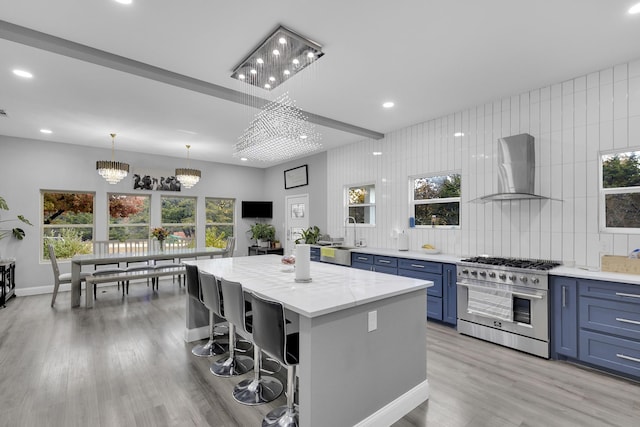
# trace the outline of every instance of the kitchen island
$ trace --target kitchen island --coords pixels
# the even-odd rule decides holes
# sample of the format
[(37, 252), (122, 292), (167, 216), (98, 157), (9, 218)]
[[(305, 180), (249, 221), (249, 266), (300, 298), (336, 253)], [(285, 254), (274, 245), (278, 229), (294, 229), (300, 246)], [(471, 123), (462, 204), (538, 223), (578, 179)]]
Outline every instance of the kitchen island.
[(428, 382), (426, 376), (426, 289), (433, 285), (429, 281), (365, 271), (321, 263), (311, 263), (311, 283), (295, 283), (293, 268), (281, 264), (279, 256), (268, 255), (259, 257), (245, 257), (190, 261), (200, 269), (226, 279), (242, 283), (246, 291), (283, 303), (292, 324), (299, 328), (300, 338), (299, 392), (298, 397), (300, 426), (387, 426), (399, 419), (428, 398)]

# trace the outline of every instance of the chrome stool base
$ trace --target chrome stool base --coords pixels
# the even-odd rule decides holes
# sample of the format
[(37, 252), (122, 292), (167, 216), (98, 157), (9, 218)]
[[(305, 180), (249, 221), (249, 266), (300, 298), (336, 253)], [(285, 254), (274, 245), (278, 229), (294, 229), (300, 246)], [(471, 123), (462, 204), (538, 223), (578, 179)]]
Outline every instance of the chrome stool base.
[(235, 355), (234, 357), (230, 357), (216, 362), (211, 365), (210, 370), (211, 373), (217, 376), (226, 377), (230, 377), (244, 374), (252, 369), (253, 369), (253, 359), (249, 357), (240, 355)]
[(192, 354), (198, 357), (207, 357), (220, 355), (224, 354), (228, 352), (228, 343), (224, 342), (212, 341), (210, 340), (205, 344), (196, 345), (192, 350)]
[(286, 406), (282, 406), (273, 410), (266, 415), (263, 419), (262, 423), (262, 427), (298, 427), (298, 422), (297, 412), (295, 409), (291, 410)]
[(275, 378), (266, 376), (262, 376), (259, 380), (253, 379), (247, 379), (242, 381), (234, 387), (233, 394), (234, 399), (240, 403), (243, 404), (252, 406), (270, 402), (276, 399), (283, 392), (283, 384)]

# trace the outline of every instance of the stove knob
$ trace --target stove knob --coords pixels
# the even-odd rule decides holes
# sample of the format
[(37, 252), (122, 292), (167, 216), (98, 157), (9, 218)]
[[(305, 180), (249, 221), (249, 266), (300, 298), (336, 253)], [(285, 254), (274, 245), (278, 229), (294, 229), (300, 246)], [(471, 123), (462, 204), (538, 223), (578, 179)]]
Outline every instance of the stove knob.
[(535, 277), (531, 279), (531, 282), (535, 284), (539, 283), (539, 279), (536, 277)]
[(476, 272), (478, 271), (472, 270), (471, 273), (473, 276), (477, 276), (478, 273)]
[(509, 278), (509, 280), (514, 281), (517, 279), (516, 275), (510, 275)]
[(479, 273), (481, 275), (479, 276), (486, 277), (487, 274), (486, 271), (482, 271)]
[(494, 278), (496, 277), (496, 273), (494, 272), (490, 272), (489, 275), (489, 277)]
[(500, 279), (502, 280), (506, 280), (506, 274), (504, 273), (500, 273), (499, 276)]
[(524, 283), (528, 282), (527, 281), (527, 277), (523, 276), (520, 277), (520, 281), (522, 281)]

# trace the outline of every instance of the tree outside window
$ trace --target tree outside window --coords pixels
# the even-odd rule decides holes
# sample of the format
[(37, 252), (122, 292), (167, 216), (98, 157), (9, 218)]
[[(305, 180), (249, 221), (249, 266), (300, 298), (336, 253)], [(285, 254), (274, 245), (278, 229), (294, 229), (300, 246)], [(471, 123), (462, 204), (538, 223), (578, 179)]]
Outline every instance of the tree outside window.
[(195, 197), (185, 197), (161, 196), (161, 219), (162, 227), (166, 228), (170, 233), (166, 241), (187, 241), (189, 245), (194, 246), (196, 238), (196, 207), (197, 205)]
[(222, 198), (205, 198), (206, 225), (205, 240), (207, 247), (215, 247), (222, 248), (226, 247), (226, 239), (234, 236), (234, 218), (235, 200)]
[(416, 226), (460, 226), (460, 220), (459, 216), (460, 212), (461, 178), (461, 174), (446, 174), (448, 175), (425, 176), (411, 179), (413, 197), (412, 202), (412, 208)]
[(109, 240), (116, 240), (121, 241), (132, 240), (149, 239), (150, 221), (150, 195), (108, 194), (109, 220), (109, 227), (108, 232)]
[(366, 224), (375, 225), (375, 185), (364, 185), (360, 186), (348, 187), (347, 192), (348, 216), (354, 218), (357, 224)]
[(42, 215), (43, 220), (41, 229), (42, 243), (42, 260), (49, 260), (48, 245), (52, 243), (57, 259), (68, 259), (77, 254), (87, 254), (92, 252), (92, 243), (94, 232), (94, 193), (58, 191), (41, 191)]
[(618, 153), (601, 155), (602, 172), (601, 177), (601, 204), (604, 209), (603, 222), (603, 229), (610, 231), (636, 232), (640, 231), (640, 151)]

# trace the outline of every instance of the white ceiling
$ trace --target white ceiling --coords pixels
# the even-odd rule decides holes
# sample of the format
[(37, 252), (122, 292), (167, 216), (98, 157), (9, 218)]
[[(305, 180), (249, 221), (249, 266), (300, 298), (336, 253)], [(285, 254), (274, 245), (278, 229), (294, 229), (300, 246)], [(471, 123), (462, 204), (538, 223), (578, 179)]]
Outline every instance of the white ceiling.
[[(1, 20), (230, 89), (244, 91), (246, 85), (229, 77), (234, 66), (280, 23), (323, 45), (324, 55), (307, 74), (296, 76), (271, 93), (257, 89), (256, 94), (269, 100), (286, 90), (304, 111), (377, 132), (385, 133), (503, 97), (552, 84), (640, 57), (640, 16), (626, 13), (637, 0), (322, 0), (246, 0), (241, 2), (204, 0), (134, 0), (128, 7), (111, 0), (0, 0)], [(191, 144), (192, 159), (247, 165), (232, 157), (233, 145), (256, 112), (247, 106), (4, 39), (0, 31), (0, 108), (7, 111), (8, 118), (0, 118), (0, 134), (110, 149), (110, 132), (116, 132), (116, 159), (127, 160), (122, 151), (144, 152), (186, 158), (185, 144)], [(363, 136), (320, 126), (325, 149), (362, 140)], [(34, 73), (32, 80), (20, 79), (11, 73), (16, 67)], [(385, 100), (395, 101), (396, 107), (387, 111), (380, 106)], [(41, 127), (53, 130), (49, 136), (39, 132)], [(265, 167), (272, 164), (255, 163), (247, 166)]]

